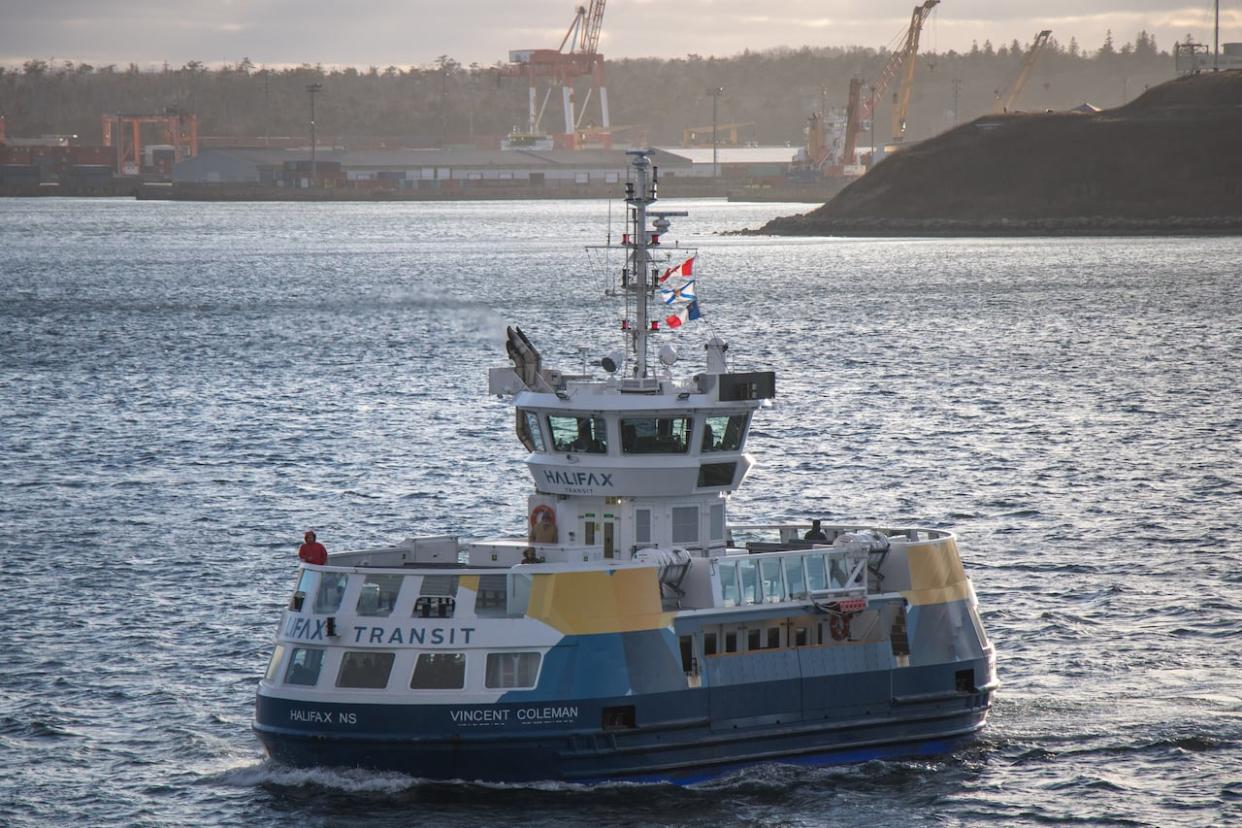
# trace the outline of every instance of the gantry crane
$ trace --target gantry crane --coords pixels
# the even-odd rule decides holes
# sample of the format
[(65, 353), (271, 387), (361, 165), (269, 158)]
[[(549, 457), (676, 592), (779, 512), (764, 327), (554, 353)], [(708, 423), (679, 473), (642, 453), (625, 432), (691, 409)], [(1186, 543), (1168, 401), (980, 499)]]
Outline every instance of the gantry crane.
[(159, 126), (162, 143), (173, 147), (175, 163), (198, 155), (198, 127), (196, 115), (171, 108), (163, 114), (102, 114), (101, 119), (103, 146), (116, 147), (116, 171), (123, 175), (137, 175), (141, 173), (143, 162), (142, 126), (147, 125)]
[[(509, 51), (510, 65), (502, 69), (502, 75), (512, 77), (527, 77), (529, 84), (528, 92), (529, 108), (527, 128), (529, 136), (541, 135), (541, 121), (553, 88), (560, 88), (564, 112), (564, 130), (573, 144), (593, 95), (598, 97), (600, 110), (600, 127), (606, 130), (611, 126), (604, 76), (604, 59), (598, 49), (606, 0), (590, 0), (589, 6), (578, 6), (571, 24), (557, 49), (534, 49)], [(576, 106), (573, 83), (575, 78), (590, 76), (592, 82), (580, 109)], [(548, 84), (541, 103), (537, 98), (540, 81)]]
[(1035, 66), (1041, 53), (1048, 44), (1051, 34), (1051, 30), (1042, 30), (1037, 35), (1028, 50), (1023, 57), (1019, 72), (1004, 94), (998, 90), (993, 110), (995, 113), (1008, 112), (1019, 95)]

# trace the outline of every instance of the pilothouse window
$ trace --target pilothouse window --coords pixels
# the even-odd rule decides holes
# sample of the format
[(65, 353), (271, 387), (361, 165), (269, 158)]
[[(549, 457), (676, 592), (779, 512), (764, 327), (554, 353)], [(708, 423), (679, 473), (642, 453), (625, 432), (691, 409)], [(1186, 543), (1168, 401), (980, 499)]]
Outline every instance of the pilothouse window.
[(544, 452), (546, 448), (538, 417), (535, 412), (526, 410), (518, 410), (517, 415), (516, 429), (519, 440), (528, 451)]
[(713, 416), (706, 417), (701, 447), (703, 453), (721, 451), (740, 451), (745, 433), (749, 415), (745, 414)]
[(623, 453), (630, 454), (666, 453), (686, 453), (690, 445), (691, 425), (691, 417), (655, 417), (625, 418), (621, 420), (622, 446)]
[(607, 446), (605, 422), (603, 418), (598, 416), (588, 417), (571, 417), (548, 415), (548, 422), (555, 451), (570, 453), (586, 453), (607, 454)]

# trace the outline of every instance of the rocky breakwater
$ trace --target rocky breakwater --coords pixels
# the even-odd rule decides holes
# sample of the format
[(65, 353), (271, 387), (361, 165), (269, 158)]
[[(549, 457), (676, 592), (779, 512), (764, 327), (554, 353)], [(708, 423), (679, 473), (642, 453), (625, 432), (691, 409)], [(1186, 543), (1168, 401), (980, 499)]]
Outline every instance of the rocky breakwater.
[(1151, 89), (1124, 107), (1096, 112), (1017, 113), (982, 117), (924, 142), (897, 151), (820, 208), (806, 214), (774, 219), (756, 233), (779, 235), (907, 236), (912, 235), (1161, 235), (1242, 233), (1242, 70), (1183, 77)]

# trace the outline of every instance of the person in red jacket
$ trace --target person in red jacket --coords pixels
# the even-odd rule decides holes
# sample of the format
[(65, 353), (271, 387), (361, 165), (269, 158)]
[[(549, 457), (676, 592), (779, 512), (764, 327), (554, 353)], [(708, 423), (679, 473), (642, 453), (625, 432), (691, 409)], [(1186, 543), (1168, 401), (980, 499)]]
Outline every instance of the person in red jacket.
[(299, 558), (303, 561), (311, 564), (320, 565), (326, 564), (327, 560), (327, 552), (325, 546), (316, 540), (316, 535), (314, 531), (307, 531), (304, 536), (305, 542), (299, 547)]

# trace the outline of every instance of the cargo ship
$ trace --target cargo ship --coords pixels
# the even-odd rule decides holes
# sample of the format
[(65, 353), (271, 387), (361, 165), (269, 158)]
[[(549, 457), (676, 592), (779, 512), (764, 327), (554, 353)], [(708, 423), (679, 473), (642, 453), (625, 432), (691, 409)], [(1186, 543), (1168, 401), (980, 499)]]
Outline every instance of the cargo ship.
[(277, 627), (274, 650), (258, 689), (254, 730), (273, 760), (295, 766), (346, 766), (398, 772), (429, 780), (601, 782), (611, 780), (695, 782), (758, 763), (835, 764), (935, 754), (955, 749), (984, 728), (997, 684), (994, 652), (980, 621), (975, 593), (951, 533), (934, 527), (830, 525), (819, 519), (762, 525), (730, 523), (727, 504), (756, 461), (746, 450), (751, 425), (777, 392), (773, 371), (735, 369), (736, 352), (717, 336), (707, 337), (701, 365), (682, 373), (676, 347), (657, 338), (701, 315), (691, 263), (653, 269), (661, 238), (677, 213), (656, 211), (658, 173), (645, 152), (634, 152), (625, 194), (629, 223), (620, 292), (624, 302), (619, 347), (579, 374), (553, 369), (519, 327), (507, 330), (508, 364), (489, 370), (488, 391), (513, 405), (515, 431), (534, 485), (525, 505), (526, 525), (512, 537), (464, 541), (452, 536), (414, 537), (389, 546), (331, 554), (323, 564), (303, 563)]

